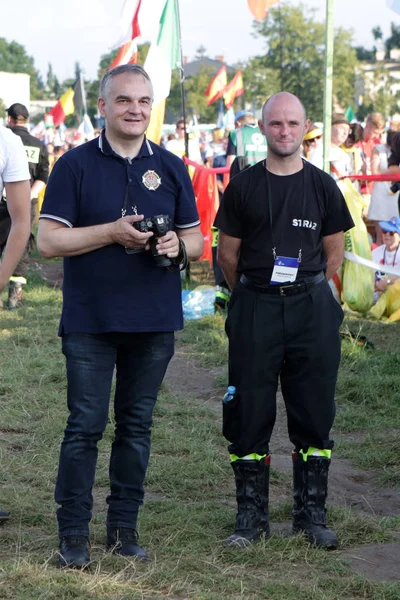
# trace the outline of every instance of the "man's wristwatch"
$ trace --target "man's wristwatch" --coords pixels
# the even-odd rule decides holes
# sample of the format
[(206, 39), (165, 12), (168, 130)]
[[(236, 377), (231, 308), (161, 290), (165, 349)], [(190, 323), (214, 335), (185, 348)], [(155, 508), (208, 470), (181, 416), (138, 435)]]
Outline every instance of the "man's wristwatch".
[(393, 283), (392, 282), (391, 279), (386, 279), (386, 283), (389, 284)]

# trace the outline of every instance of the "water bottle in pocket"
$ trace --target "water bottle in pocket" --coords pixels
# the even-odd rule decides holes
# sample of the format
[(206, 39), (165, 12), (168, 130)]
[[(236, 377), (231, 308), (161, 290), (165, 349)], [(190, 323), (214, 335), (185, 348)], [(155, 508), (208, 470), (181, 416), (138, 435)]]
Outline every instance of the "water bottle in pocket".
[(235, 386), (228, 386), (227, 391), (224, 396), (223, 401), (223, 429), (222, 431), (225, 438), (229, 441), (233, 443), (238, 435), (240, 422), (239, 408), (239, 395)]

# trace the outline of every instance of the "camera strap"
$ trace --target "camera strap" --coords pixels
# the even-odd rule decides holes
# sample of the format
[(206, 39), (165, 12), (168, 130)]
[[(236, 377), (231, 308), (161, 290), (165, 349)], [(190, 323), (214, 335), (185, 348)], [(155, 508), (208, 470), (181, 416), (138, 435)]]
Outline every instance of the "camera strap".
[(138, 210), (136, 205), (131, 203), (130, 202), (130, 195), (129, 190), (130, 184), (128, 180), (128, 182), (125, 189), (124, 200), (123, 206), (121, 210), (121, 217), (125, 217), (127, 211), (128, 203), (129, 205), (130, 203), (133, 214), (136, 215), (138, 214)]

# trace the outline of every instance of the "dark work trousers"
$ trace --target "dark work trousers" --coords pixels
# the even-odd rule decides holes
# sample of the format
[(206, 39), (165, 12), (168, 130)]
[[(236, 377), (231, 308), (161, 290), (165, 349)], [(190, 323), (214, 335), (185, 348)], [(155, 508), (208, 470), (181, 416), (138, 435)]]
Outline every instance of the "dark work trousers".
[[(2, 201), (0, 203), (0, 257), (2, 255), (6, 245), (11, 227), (11, 218), (8, 211), (6, 202)], [(20, 260), (13, 273), (13, 276), (26, 278), (28, 273), (29, 265), (29, 257), (32, 251), (34, 244), (34, 235), (31, 233), (28, 243)], [(37, 215), (37, 206), (38, 200), (34, 198), (31, 202), (31, 227), (35, 220)]]
[(152, 417), (158, 392), (174, 350), (174, 332), (160, 333), (113, 333), (97, 334), (71, 333), (64, 336), (62, 340), (63, 352), (66, 358), (67, 372), (69, 416), (61, 448), (58, 475), (55, 492), (55, 500), (60, 506), (57, 512), (60, 537), (67, 535), (89, 535), (89, 524), (92, 514), (93, 499), (92, 494), (98, 452), (97, 443), (101, 439), (108, 421), (111, 386), (115, 365), (116, 369), (116, 385), (114, 401), (115, 435), (112, 445), (109, 471), (111, 492), (107, 499), (108, 507), (107, 525), (116, 528), (135, 528), (138, 510), (144, 498), (143, 484), (149, 460)]
[(335, 414), (334, 394), (340, 360), (341, 347), (339, 330), (343, 317), (343, 311), (332, 295), (328, 282), (324, 280), (306, 292), (292, 296), (269, 295), (251, 290), (238, 283), (232, 295), (226, 323), (226, 331), (229, 338), (229, 384), (236, 386), (238, 396), (231, 425), (235, 423), (235, 432), (228, 451), (240, 457), (253, 453), (262, 455), (269, 452), (269, 444), (276, 417), (276, 395), (279, 377), (286, 407), (289, 438), (297, 450), (312, 447), (320, 449), (331, 449), (334, 443), (329, 437)]

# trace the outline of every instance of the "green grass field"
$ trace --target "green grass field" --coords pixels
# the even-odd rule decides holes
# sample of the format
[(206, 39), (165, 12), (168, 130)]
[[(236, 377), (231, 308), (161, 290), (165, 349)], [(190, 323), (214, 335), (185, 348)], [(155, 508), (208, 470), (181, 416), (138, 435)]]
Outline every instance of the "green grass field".
[[(53, 491), (57, 468), (59, 448), (67, 414), (64, 364), (57, 332), (61, 303), (61, 293), (44, 285), (37, 275), (33, 275), (27, 288), (25, 307), (13, 313), (0, 312), (0, 416), (0, 504), (10, 510), (12, 517), (0, 530), (0, 598), (11, 600), (94, 600), (179, 599), (213, 600), (224, 599), (308, 600), (400, 600), (400, 583), (374, 582), (354, 573), (343, 551), (367, 544), (399, 541), (400, 519), (367, 515), (354, 509), (332, 506), (330, 519), (342, 542), (341, 551), (329, 553), (311, 548), (302, 537), (289, 537), (283, 525), (290, 520), (290, 503), (272, 503), (271, 520), (283, 527), (269, 539), (245, 551), (223, 549), (221, 542), (231, 531), (235, 511), (232, 479), (219, 419), (202, 403), (172, 393), (164, 386), (156, 409), (151, 460), (146, 487), (148, 498), (140, 516), (141, 541), (154, 560), (147, 566), (105, 553), (105, 524), (109, 450), (112, 437), (112, 418), (101, 443), (94, 496), (95, 506), (91, 539), (93, 564), (90, 572), (61, 571), (56, 566), (57, 535)], [(398, 349), (399, 326), (365, 322), (352, 317), (346, 321), (348, 328), (375, 343), (375, 350), (368, 350), (347, 341), (343, 341), (343, 358), (338, 387), (338, 414), (335, 429), (342, 434), (337, 450), (338, 456), (349, 458), (356, 467), (379, 470), (381, 477), (380, 484), (400, 490), (399, 452), (400, 356)], [(223, 330), (223, 317), (218, 316), (188, 323), (178, 345), (200, 366), (208, 367), (226, 364), (227, 346)], [(288, 481), (274, 471), (271, 484), (277, 497)], [(215, 386), (225, 386), (226, 378), (218, 376)]]

